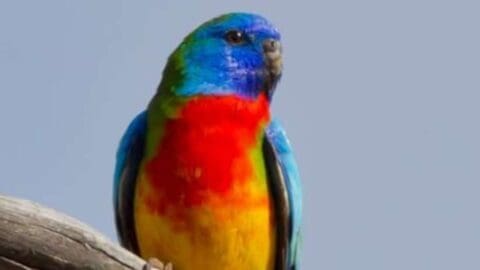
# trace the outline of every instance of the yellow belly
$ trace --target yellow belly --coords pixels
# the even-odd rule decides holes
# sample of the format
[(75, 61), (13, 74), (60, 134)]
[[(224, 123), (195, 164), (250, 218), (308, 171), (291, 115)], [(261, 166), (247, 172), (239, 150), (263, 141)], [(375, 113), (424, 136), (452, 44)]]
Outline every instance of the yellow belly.
[(204, 269), (213, 270), (218, 269), (243, 270), (247, 269), (264, 270), (274, 269), (275, 241), (275, 227), (271, 201), (268, 194), (258, 194), (252, 197), (252, 201), (245, 203), (242, 199), (242, 207), (223, 198), (214, 198), (208, 203), (184, 209), (173, 206), (165, 214), (155, 213), (147, 204), (159, 194), (153, 194), (152, 189), (145, 177), (140, 177), (137, 187), (135, 203), (135, 224), (140, 253), (143, 258), (155, 257), (163, 261), (172, 262), (176, 270)]

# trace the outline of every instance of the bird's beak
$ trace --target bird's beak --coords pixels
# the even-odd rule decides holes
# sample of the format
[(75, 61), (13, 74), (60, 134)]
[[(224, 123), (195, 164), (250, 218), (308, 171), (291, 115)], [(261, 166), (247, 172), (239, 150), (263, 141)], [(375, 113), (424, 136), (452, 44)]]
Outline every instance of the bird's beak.
[(263, 49), (265, 65), (265, 90), (269, 98), (271, 98), (277, 83), (281, 77), (283, 65), (282, 60), (282, 51), (281, 44), (278, 40), (272, 39), (266, 39), (263, 43)]

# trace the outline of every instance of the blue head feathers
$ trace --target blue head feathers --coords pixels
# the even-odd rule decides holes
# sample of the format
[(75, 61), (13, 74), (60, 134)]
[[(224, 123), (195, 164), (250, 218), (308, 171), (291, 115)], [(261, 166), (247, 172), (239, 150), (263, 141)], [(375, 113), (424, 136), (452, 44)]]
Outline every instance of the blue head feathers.
[(208, 95), (225, 95), (234, 94), (247, 98), (256, 98), (261, 91), (265, 91), (270, 98), (275, 85), (281, 74), (282, 63), (281, 58), (280, 35), (274, 26), (264, 18), (258, 15), (243, 13), (231, 13), (213, 19), (203, 24), (185, 38), (184, 40), (171, 56), (164, 72), (164, 78), (171, 78), (167, 81), (161, 81), (160, 90), (166, 88), (181, 96)]

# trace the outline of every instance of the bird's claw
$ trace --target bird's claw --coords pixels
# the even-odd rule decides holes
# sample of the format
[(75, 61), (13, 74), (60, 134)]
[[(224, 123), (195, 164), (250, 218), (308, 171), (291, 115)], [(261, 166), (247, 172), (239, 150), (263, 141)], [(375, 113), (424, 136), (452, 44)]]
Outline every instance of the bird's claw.
[(159, 260), (156, 258), (150, 258), (145, 265), (144, 264), (143, 270), (173, 270), (173, 266), (172, 263), (164, 263)]

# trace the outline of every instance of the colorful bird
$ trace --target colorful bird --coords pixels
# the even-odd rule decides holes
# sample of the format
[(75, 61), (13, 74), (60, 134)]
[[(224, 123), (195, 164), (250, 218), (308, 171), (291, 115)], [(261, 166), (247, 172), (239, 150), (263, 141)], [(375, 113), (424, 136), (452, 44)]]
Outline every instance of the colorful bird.
[(261, 16), (247, 13), (232, 13), (215, 18), (205, 23), (189, 34), (170, 56), (157, 91), (146, 110), (132, 121), (122, 139), (118, 150), (114, 186), (114, 203), (117, 228), (121, 244), (144, 258), (156, 258), (173, 263), (174, 269), (270, 269), (298, 269), (298, 253), (300, 237), (301, 203), (301, 190), (297, 167), (284, 131), (278, 122), (271, 121), (270, 110), (271, 98), (282, 71), (280, 35), (274, 26)]

